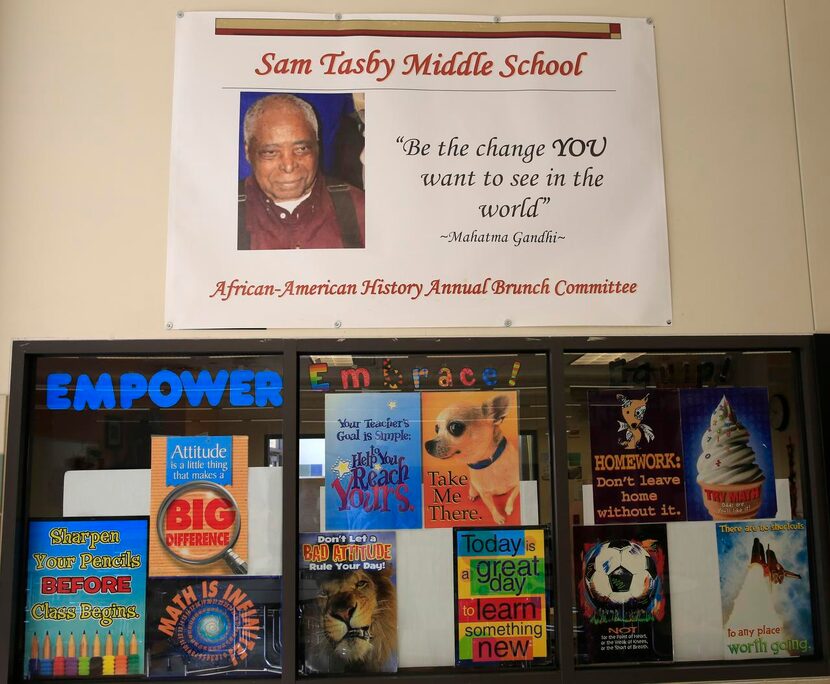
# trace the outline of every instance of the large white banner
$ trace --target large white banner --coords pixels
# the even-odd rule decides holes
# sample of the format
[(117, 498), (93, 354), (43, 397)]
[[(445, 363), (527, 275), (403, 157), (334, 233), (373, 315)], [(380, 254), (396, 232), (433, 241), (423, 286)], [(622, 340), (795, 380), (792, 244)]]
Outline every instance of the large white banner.
[(177, 19), (166, 301), (168, 328), (197, 328), (608, 325), (666, 325), (672, 313), (653, 27), (644, 19), (533, 17), (412, 17), (199, 13), (185, 13)]

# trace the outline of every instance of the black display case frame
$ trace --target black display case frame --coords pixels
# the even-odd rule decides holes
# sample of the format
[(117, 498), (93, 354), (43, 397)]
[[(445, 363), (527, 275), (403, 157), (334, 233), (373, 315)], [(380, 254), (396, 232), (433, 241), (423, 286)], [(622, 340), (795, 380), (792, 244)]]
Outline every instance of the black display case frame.
[[(299, 359), (305, 355), (369, 354), (386, 355), (438, 353), (470, 354), (507, 353), (546, 353), (549, 379), (548, 398), (552, 462), (552, 554), (555, 571), (553, 582), (557, 608), (555, 621), (557, 669), (479, 672), (474, 675), (479, 684), (536, 681), (587, 684), (612, 678), (617, 682), (705, 681), (822, 676), (830, 674), (830, 560), (828, 538), (827, 468), (824, 464), (815, 337), (807, 336), (622, 337), (579, 337), (279, 339), (195, 339), (96, 341), (22, 341), (13, 343), (0, 567), (0, 678), (18, 682), (23, 675), (16, 669), (23, 640), (20, 631), (24, 604), (26, 483), (28, 465), (27, 446), (31, 380), (37, 358), (44, 356), (145, 356), (179, 354), (209, 355), (213, 354), (282, 355), (284, 376), (283, 555), (283, 682), (332, 681), (357, 684), (369, 678), (352, 676), (306, 677), (297, 676), (297, 578)], [(575, 665), (571, 605), (573, 591), (572, 536), (568, 513), (568, 472), (565, 417), (565, 353), (624, 352), (628, 350), (642, 352), (706, 352), (787, 351), (796, 354), (798, 392), (803, 412), (804, 496), (809, 512), (816, 655), (796, 660), (619, 665), (580, 667)], [(398, 680), (444, 683), (468, 681), (470, 674), (460, 669), (426, 668), (370, 677), (372, 681), (387, 682)], [(274, 678), (245, 678), (236, 681), (273, 682)], [(145, 678), (117, 677), (117, 681), (152, 681)]]

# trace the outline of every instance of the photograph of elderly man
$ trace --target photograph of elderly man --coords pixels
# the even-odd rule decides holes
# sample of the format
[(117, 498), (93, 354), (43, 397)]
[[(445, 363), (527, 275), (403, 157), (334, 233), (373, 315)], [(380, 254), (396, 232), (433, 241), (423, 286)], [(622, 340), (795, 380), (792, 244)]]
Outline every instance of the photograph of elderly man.
[[(256, 100), (246, 110), (243, 121), (244, 155), (251, 172), (239, 182), (238, 205), (238, 250), (361, 248), (365, 247), (365, 199), (363, 190), (324, 174), (321, 165), (321, 132), (317, 113), (309, 102), (292, 94), (271, 94)], [(326, 95), (316, 95), (317, 102), (325, 102)]]

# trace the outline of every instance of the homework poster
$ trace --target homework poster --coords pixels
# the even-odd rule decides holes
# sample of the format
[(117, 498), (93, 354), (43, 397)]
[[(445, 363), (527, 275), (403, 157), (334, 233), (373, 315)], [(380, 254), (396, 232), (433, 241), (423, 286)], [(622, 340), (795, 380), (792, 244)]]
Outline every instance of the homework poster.
[(145, 595), (147, 568), (148, 524), (146, 518), (100, 519), (75, 519), (32, 520), (29, 527), (25, 632), (27, 663), (24, 669), (26, 678), (89, 675), (144, 674)]
[(456, 661), (458, 665), (519, 665), (529, 663), (541, 664), (550, 661), (550, 643), (548, 636), (548, 565), (546, 551), (545, 527), (515, 527), (511, 528), (455, 528), (454, 545), (456, 608)]
[(683, 458), (677, 390), (654, 390), (594, 391), (588, 392), (592, 475), (595, 520), (599, 523), (623, 523), (680, 521), (686, 519)]
[(390, 394), (386, 393), (366, 393), (362, 394), (334, 394), (325, 396), (326, 487), (325, 492), (326, 530), (409, 529), (422, 527), (420, 436), (420, 399), (417, 393)]

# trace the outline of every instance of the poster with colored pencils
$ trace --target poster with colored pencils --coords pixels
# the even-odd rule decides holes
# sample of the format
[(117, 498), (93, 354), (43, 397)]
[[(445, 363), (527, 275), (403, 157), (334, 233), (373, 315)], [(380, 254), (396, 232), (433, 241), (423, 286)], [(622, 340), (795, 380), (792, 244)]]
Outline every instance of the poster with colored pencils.
[(93, 677), (144, 674), (145, 595), (147, 571), (148, 518), (96, 519), (73, 518), (32, 521), (29, 526), (29, 537), (25, 629), (25, 641), (29, 656), (24, 668), (24, 676), (29, 679), (60, 677)]

